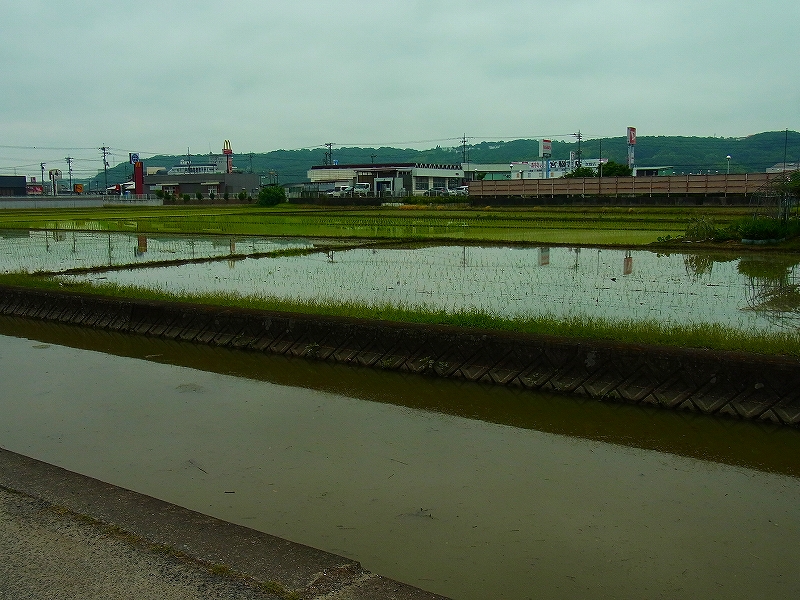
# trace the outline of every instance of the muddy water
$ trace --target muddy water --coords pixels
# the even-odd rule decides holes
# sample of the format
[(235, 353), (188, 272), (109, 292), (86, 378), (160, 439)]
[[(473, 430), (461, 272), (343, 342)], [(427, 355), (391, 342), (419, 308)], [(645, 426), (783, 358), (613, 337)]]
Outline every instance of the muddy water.
[(11, 319), (0, 319), (0, 446), (225, 519), (358, 559), (366, 568), (455, 598), (638, 598), (647, 597), (794, 598), (800, 593), (800, 578), (794, 558), (800, 539), (800, 432), (749, 423), (597, 403), (484, 386), (210, 348)]

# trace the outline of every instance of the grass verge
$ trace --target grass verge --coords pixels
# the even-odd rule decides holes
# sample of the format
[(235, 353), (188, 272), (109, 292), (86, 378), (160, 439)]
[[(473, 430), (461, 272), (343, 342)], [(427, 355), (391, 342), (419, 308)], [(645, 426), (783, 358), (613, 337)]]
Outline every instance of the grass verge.
[(777, 333), (740, 330), (722, 325), (705, 323), (685, 324), (664, 323), (653, 321), (614, 320), (583, 316), (560, 317), (552, 316), (539, 316), (527, 318), (505, 318), (477, 311), (421, 311), (393, 305), (372, 305), (349, 302), (333, 304), (269, 297), (244, 296), (233, 292), (204, 293), (198, 294), (176, 293), (135, 286), (124, 286), (112, 283), (63, 283), (56, 278), (21, 274), (1, 274), (0, 284), (50, 290), (73, 291), (114, 298), (176, 302), (248, 309), (379, 320), (393, 322), (451, 326), (512, 332), (525, 334), (559, 336), (581, 339), (610, 341), (634, 344), (666, 346), (800, 357), (800, 331), (793, 330)]

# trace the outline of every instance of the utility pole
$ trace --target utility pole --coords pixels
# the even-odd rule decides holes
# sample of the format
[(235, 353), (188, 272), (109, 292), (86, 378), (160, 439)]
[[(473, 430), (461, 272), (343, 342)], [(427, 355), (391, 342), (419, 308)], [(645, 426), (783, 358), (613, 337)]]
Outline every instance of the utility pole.
[(576, 168), (580, 168), (581, 164), (581, 145), (582, 135), (579, 129), (578, 132), (573, 134), (577, 139), (578, 143), (577, 157), (576, 164)]
[(599, 143), (599, 165), (598, 167), (599, 177), (602, 177), (603, 162), (602, 161), (602, 138), (600, 138)]
[(104, 177), (105, 181), (105, 187), (103, 191), (104, 193), (108, 188), (108, 184), (107, 169), (109, 165), (107, 161), (107, 156), (109, 152), (109, 148), (105, 146), (100, 148), (103, 155)]
[(323, 145), (327, 148), (327, 150), (325, 154), (325, 159), (324, 164), (327, 165), (331, 165), (333, 164), (332, 153), (332, 149), (333, 143), (327, 143)]
[(41, 181), (43, 188), (43, 194), (44, 192), (44, 171), (46, 163), (45, 162), (41, 162), (40, 164), (41, 168)]
[(253, 171), (253, 153), (251, 152), (249, 153), (250, 165), (250, 172), (252, 175)]
[(371, 163), (373, 163), (374, 164), (376, 156), (378, 156), (374, 153), (373, 153), (369, 156), (371, 156)]
[(788, 127), (785, 131), (785, 141), (784, 150), (783, 169), (783, 173), (785, 174), (787, 170), (787, 161), (788, 139)]
[(73, 158), (68, 156), (69, 157), (65, 157), (65, 161), (66, 161), (68, 165), (69, 181), (69, 185), (70, 193), (73, 189), (72, 178), (72, 164)]
[(461, 142), (462, 140), (462, 166), (463, 168), (463, 164), (467, 162), (466, 155), (466, 146), (467, 140), (466, 135), (464, 132)]

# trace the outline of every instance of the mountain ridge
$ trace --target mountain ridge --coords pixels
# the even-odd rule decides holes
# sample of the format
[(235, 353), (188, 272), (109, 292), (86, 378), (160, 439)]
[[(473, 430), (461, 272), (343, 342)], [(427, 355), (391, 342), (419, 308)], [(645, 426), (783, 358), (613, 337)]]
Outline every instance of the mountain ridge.
[[(638, 136), (635, 150), (636, 164), (640, 167), (672, 167), (675, 173), (726, 172), (728, 167), (727, 156), (731, 156), (730, 173), (761, 172), (785, 160), (790, 163), (800, 162), (800, 133), (793, 131), (771, 131), (733, 138), (678, 136)], [(400, 163), (407, 162), (445, 164), (460, 164), (464, 158), (472, 163), (504, 163), (538, 159), (539, 139), (518, 139), (506, 141), (485, 141), (464, 146), (437, 147), (423, 150), (389, 147), (332, 147), (332, 159), (340, 164)], [(259, 173), (268, 181), (287, 183), (307, 181), (307, 172), (312, 166), (323, 164), (325, 157), (325, 147), (310, 149), (288, 150), (281, 149), (268, 152), (233, 154), (234, 167), (242, 171)], [(627, 138), (623, 137), (586, 139), (579, 144), (583, 158), (598, 158), (601, 147), (603, 157), (619, 163), (627, 163)], [(578, 141), (552, 140), (553, 159), (568, 159), (571, 152), (578, 152)], [(144, 158), (145, 165), (169, 168), (185, 159), (187, 155), (156, 155)], [(126, 162), (108, 169), (108, 184), (118, 183), (129, 179), (132, 168)], [(89, 181), (92, 190), (105, 178), (101, 172)], [(209, 155), (201, 154), (189, 157), (194, 162), (203, 163)]]

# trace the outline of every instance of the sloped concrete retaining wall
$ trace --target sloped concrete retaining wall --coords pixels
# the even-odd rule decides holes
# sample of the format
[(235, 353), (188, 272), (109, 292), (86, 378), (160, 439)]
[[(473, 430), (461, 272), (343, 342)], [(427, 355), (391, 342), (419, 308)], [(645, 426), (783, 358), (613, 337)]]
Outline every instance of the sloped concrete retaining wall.
[(111, 299), (67, 292), (50, 292), (0, 286), (0, 314), (56, 321), (123, 332), (367, 366), (589, 396), (593, 398), (765, 420), (795, 426), (800, 426), (800, 359), (599, 342), (479, 330), (223, 308), (174, 303)]

